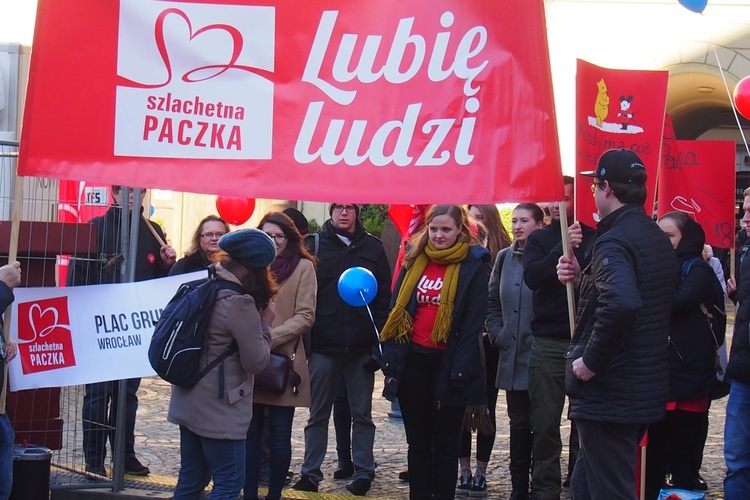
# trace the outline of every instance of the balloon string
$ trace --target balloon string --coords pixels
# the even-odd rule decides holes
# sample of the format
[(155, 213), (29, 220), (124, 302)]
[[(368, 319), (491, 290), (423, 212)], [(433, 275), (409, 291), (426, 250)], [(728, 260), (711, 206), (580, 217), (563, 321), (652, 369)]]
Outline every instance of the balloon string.
[(746, 153), (750, 156), (750, 148), (748, 148), (748, 144), (737, 112), (733, 97), (729, 89), (728, 83), (725, 76), (716, 48), (711, 31), (709, 29), (709, 37), (712, 49), (714, 53), (716, 60), (730, 103), (738, 128), (744, 144)]
[(367, 302), (361, 290), (359, 292), (361, 298), (367, 310), (373, 326), (376, 334), (378, 349), (382, 357), (382, 349), (380, 341), (380, 334), (374, 320), (374, 318)]

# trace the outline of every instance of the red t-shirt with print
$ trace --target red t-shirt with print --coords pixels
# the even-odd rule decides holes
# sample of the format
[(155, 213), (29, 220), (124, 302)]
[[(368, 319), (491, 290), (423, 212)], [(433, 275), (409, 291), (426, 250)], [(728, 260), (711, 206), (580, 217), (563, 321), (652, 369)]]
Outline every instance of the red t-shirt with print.
[(435, 320), (437, 315), (443, 283), (447, 265), (441, 265), (430, 261), (426, 267), (420, 279), (416, 288), (416, 300), (417, 306), (413, 324), (413, 330), (412, 341), (419, 345), (431, 348), (444, 350), (446, 346), (442, 344), (437, 345), (432, 342), (430, 338)]

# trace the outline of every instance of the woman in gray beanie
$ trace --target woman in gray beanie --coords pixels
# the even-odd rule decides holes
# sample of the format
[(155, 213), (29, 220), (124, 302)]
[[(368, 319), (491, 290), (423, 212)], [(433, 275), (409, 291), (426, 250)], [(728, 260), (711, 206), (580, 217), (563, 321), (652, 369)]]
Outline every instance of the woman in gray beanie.
[(181, 462), (174, 499), (197, 499), (209, 482), (213, 480), (211, 498), (236, 499), (243, 486), (245, 477), (245, 439), (252, 417), (254, 374), (260, 373), (267, 365), (270, 357), (271, 325), (275, 318), (275, 306), (271, 299), (279, 290), (268, 268), (275, 258), (275, 243), (264, 233), (256, 229), (246, 229), (223, 235), (218, 244), (224, 253), (216, 266), (217, 279), (231, 282), (242, 287), (245, 293), (224, 289), (219, 289), (207, 329), (208, 347), (203, 354), (200, 366), (206, 366), (236, 342), (238, 348), (218, 366), (207, 374), (191, 389), (173, 386), (167, 420), (180, 426), (180, 442)]

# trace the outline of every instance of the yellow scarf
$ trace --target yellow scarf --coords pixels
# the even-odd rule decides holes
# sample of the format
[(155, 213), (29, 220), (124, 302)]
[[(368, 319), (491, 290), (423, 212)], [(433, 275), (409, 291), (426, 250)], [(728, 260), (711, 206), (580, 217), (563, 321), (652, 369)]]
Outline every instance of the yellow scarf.
[(460, 242), (447, 249), (438, 250), (428, 241), (424, 251), (416, 258), (411, 267), (407, 270), (403, 280), (394, 306), (381, 333), (381, 341), (394, 340), (405, 343), (413, 330), (413, 319), (406, 309), (413, 291), (422, 275), (429, 261), (448, 266), (445, 273), (438, 311), (431, 334), (431, 341), (437, 345), (446, 343), (450, 330), (461, 262), (467, 256), (469, 249), (469, 244), (465, 242)]

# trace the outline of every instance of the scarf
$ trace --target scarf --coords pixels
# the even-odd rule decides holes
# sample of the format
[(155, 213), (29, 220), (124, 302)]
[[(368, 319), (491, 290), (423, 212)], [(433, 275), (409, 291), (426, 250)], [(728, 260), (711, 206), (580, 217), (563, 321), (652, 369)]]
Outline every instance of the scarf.
[(284, 252), (284, 253), (276, 257), (270, 267), (271, 270), (276, 280), (279, 284), (286, 280), (296, 268), (300, 261), (301, 257), (298, 253), (294, 252), (295, 253)]
[(405, 342), (413, 330), (413, 319), (406, 308), (411, 298), (412, 293), (423, 273), (429, 261), (448, 266), (446, 270), (437, 314), (430, 337), (431, 341), (437, 345), (446, 343), (450, 331), (461, 263), (467, 255), (469, 250), (469, 244), (465, 242), (460, 242), (447, 249), (437, 250), (429, 240), (424, 250), (418, 256), (407, 270), (402, 282), (395, 305), (388, 318), (381, 334), (381, 341), (395, 340), (399, 342)]

